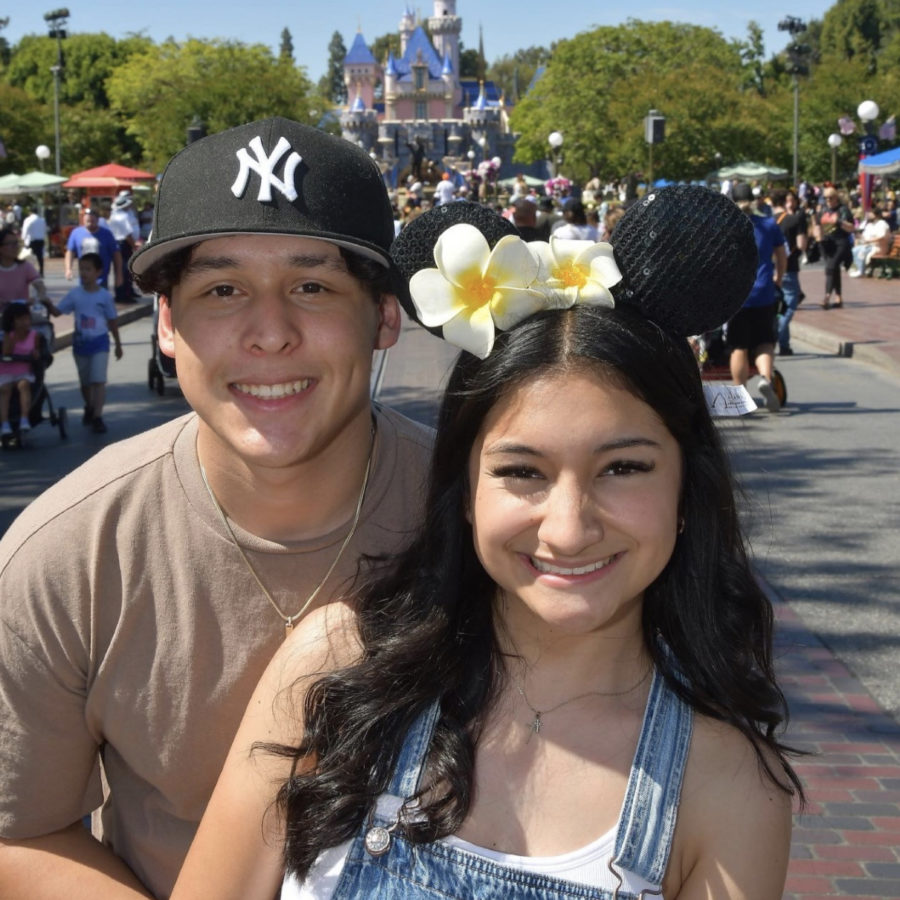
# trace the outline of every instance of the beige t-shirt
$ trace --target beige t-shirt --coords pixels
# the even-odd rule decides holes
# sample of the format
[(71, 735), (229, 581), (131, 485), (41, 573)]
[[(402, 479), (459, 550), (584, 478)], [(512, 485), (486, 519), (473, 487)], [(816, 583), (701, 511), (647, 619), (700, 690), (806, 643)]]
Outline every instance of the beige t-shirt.
[[(251, 692), (284, 635), (284, 625), (260, 591), (227, 534), (201, 480), (196, 453), (197, 417), (190, 415), (102, 451), (27, 507), (0, 543), (0, 832), (10, 840), (41, 835), (70, 825), (102, 804), (98, 748), (111, 791), (103, 810), (103, 838), (158, 898), (169, 894)], [(430, 431), (389, 410), (378, 409), (374, 464), (357, 532), (321, 595), (325, 599), (349, 592), (360, 555), (393, 552), (406, 544), (421, 518), (432, 435)], [(279, 606), (289, 613), (297, 610), (331, 565), (350, 524), (316, 541), (284, 544), (262, 540), (235, 528), (236, 535)]]

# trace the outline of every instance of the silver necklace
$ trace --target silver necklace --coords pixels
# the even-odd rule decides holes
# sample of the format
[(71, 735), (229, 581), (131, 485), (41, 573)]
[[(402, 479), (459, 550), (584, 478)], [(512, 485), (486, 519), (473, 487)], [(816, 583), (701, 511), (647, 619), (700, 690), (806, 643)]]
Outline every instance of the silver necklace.
[(612, 697), (624, 696), (631, 693), (643, 684), (648, 678), (653, 669), (651, 665), (636, 683), (621, 691), (609, 692), (595, 691), (585, 692), (565, 700), (545, 710), (538, 710), (530, 702), (523, 687), (516, 677), (514, 685), (534, 717), (529, 725), (530, 733), (527, 740), (530, 741), (532, 736), (539, 734), (543, 726), (543, 717), (561, 708), (578, 700), (593, 696)]
[(264, 585), (257, 572), (239, 543), (233, 529), (209, 484), (204, 466), (200, 462), (200, 470), (203, 482), (225, 528), (248, 570), (273, 609), (284, 622), (285, 628), (285, 639), (292, 632), (295, 623), (307, 610), (317, 597), (332, 574), (355, 533), (359, 522), (370, 475), (374, 453), (375, 427), (373, 420), (370, 449), (361, 489), (357, 500), (352, 524), (327, 572), (297, 612), (289, 616), (279, 606), (268, 589)]

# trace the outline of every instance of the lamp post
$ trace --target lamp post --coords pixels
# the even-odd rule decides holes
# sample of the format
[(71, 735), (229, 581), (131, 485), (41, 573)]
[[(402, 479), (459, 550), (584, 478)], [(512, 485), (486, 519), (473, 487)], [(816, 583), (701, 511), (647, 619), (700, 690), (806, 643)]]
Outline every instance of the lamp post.
[[(880, 113), (879, 105), (871, 100), (865, 100), (857, 107), (857, 114), (863, 125), (864, 134), (859, 141), (859, 155), (861, 160), (878, 152), (878, 143), (875, 122)], [(871, 182), (868, 173), (860, 173), (859, 177), (863, 208), (864, 212), (869, 210), (871, 202)]]
[(44, 163), (50, 156), (51, 152), (48, 146), (41, 144), (36, 147), (35, 154), (39, 162), (40, 169), (43, 173)]
[(558, 174), (562, 161), (562, 154), (561, 149), (564, 142), (564, 136), (558, 131), (554, 131), (548, 136), (548, 140), (551, 150), (551, 174), (554, 178)]
[(50, 37), (57, 40), (57, 64), (51, 67), (51, 71), (54, 77), (54, 114), (55, 136), (55, 172), (58, 177), (61, 171), (60, 121), (59, 104), (60, 80), (64, 66), (61, 40), (66, 36), (65, 25), (70, 13), (67, 8), (61, 8), (44, 13), (44, 18), (48, 25)]
[(837, 161), (836, 156), (838, 147), (840, 147), (843, 141), (841, 135), (837, 133), (832, 133), (827, 140), (828, 144), (831, 149), (831, 180), (833, 185), (835, 185), (837, 181), (836, 173), (837, 167)]
[(785, 70), (792, 75), (792, 88), (794, 96), (793, 113), (793, 139), (792, 143), (793, 153), (793, 183), (796, 187), (798, 181), (798, 146), (799, 124), (799, 84), (798, 75), (809, 75), (809, 66), (807, 60), (811, 52), (811, 46), (798, 43), (797, 36), (807, 31), (807, 24), (795, 16), (787, 16), (777, 24), (778, 30), (790, 32), (792, 42), (787, 49), (788, 55), (788, 64)]

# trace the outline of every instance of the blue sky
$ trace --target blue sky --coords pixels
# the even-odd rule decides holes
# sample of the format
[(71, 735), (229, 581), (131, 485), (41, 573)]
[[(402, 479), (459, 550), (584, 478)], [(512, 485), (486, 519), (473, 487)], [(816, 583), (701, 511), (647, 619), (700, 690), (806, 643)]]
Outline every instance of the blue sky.
[[(244, 0), (155, 0), (151, 2), (125, 3), (119, 0), (68, 1), (70, 32), (106, 32), (119, 39), (130, 33), (143, 33), (157, 41), (171, 37), (219, 37), (269, 45), (277, 50), (282, 29), (287, 25), (293, 36), (296, 60), (306, 66), (309, 75), (316, 81), (325, 70), (328, 43), (334, 30), (340, 31), (348, 48), (359, 28), (368, 40), (395, 29), (406, 6), (426, 17), (433, 14), (434, 3), (404, 0), (331, 0), (315, 3), (304, 0), (265, 0), (255, 3)], [(692, 0), (668, 5), (638, 0), (624, 5), (577, 0), (554, 3), (543, 0), (457, 0), (457, 14), (463, 18), (462, 40), (466, 47), (477, 48), (480, 24), (483, 28), (485, 55), (489, 61), (532, 45), (548, 46), (552, 41), (567, 38), (598, 25), (618, 25), (628, 17), (647, 20), (670, 20), (717, 28), (727, 38), (745, 38), (748, 20), (755, 19), (764, 29), (767, 55), (782, 50), (789, 36), (776, 27), (786, 13), (804, 19), (821, 18), (832, 3), (810, 0), (757, 0), (752, 4), (714, 4)], [(46, 34), (43, 13), (66, 4), (66, 0), (31, 1), (0, 12), (0, 17), (10, 16), (10, 23), (2, 33), (11, 44), (26, 34)]]

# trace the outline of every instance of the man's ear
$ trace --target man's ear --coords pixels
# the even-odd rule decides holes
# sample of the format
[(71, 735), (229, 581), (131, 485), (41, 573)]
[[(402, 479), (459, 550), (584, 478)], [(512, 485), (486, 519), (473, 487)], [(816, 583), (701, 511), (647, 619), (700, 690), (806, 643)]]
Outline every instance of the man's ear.
[(383, 294), (379, 301), (379, 321), (376, 333), (374, 349), (387, 349), (397, 342), (401, 328), (402, 320), (399, 302), (394, 294)]
[(175, 331), (172, 319), (172, 311), (169, 298), (164, 295), (159, 295), (157, 334), (160, 351), (167, 356), (175, 359)]

